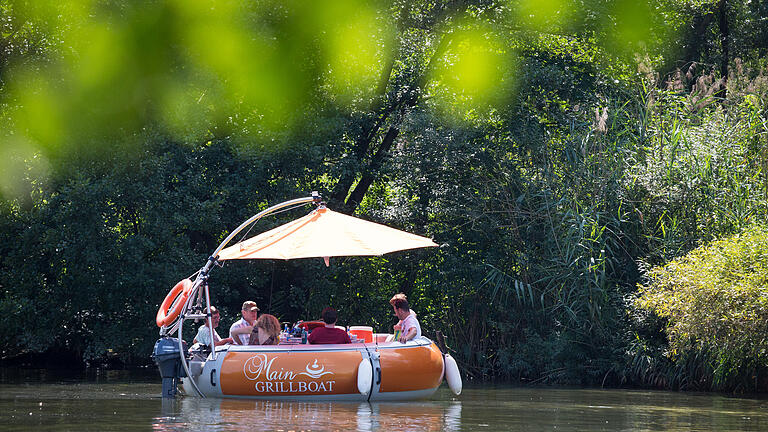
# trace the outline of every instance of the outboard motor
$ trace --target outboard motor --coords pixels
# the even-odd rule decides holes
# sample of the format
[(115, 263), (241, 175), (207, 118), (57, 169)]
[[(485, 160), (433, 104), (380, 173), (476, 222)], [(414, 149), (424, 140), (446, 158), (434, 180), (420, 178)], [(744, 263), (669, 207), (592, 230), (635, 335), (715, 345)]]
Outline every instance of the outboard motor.
[[(187, 376), (181, 361), (179, 349), (178, 339), (170, 337), (163, 337), (155, 343), (152, 357), (159, 368), (162, 380), (162, 398), (174, 398), (176, 395), (178, 379)], [(187, 349), (186, 342), (182, 341), (185, 356), (188, 354)]]

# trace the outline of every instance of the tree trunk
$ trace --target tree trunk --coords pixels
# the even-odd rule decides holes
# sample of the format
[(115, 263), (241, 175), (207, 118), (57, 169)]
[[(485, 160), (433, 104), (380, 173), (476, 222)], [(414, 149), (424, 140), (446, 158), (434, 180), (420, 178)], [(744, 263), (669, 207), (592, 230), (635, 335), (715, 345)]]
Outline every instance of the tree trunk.
[(362, 200), (365, 194), (373, 182), (390, 150), (400, 130), (395, 127), (391, 127), (383, 139), (381, 144), (377, 152), (372, 159), (367, 169), (345, 203), (345, 207), (348, 211), (353, 212)]
[[(700, 63), (707, 55), (706, 50), (707, 44), (705, 38), (708, 30), (712, 24), (714, 16), (709, 10), (705, 13), (697, 13), (692, 20), (692, 28), (687, 35), (684, 53), (682, 60), (684, 65), (695, 63)], [(670, 70), (669, 73), (674, 72), (674, 70)], [(684, 74), (688, 70), (683, 70)]]
[[(355, 158), (354, 162), (363, 166), (365, 157), (369, 151), (372, 143), (379, 130), (390, 114), (396, 110), (400, 102), (399, 100), (391, 106), (382, 111), (383, 100), (386, 96), (386, 83), (389, 79), (394, 63), (394, 61), (388, 63), (388, 67), (382, 76), (382, 80), (379, 85), (379, 101), (374, 109), (375, 115), (370, 121), (367, 127), (364, 127), (355, 143), (351, 157)], [(358, 170), (349, 170), (340, 178), (331, 194), (330, 201), (338, 206), (343, 206), (350, 189), (355, 181)]]
[[(388, 106), (383, 106), (386, 101), (386, 90), (389, 86), (394, 60), (388, 64), (377, 89), (382, 94), (373, 112), (378, 112), (371, 119), (368, 127), (363, 129), (354, 146), (351, 157), (355, 158), (352, 162), (352, 167), (343, 174), (332, 191), (330, 200), (336, 208), (343, 212), (350, 213), (356, 208), (375, 179), (399, 131), (399, 124), (394, 123), (390, 126), (379, 147), (368, 162), (366, 156), (375, 150), (374, 141), (391, 115), (397, 112), (403, 113), (417, 105), (427, 81), (437, 62), (444, 54), (452, 39), (452, 34), (441, 34), (437, 46), (425, 68), (413, 82), (403, 88), (400, 97)], [(459, 13), (463, 10), (463, 2), (458, 2), (458, 9), (448, 8), (445, 12), (446, 16)], [(362, 177), (350, 194), (350, 190), (358, 176)]]
[(720, 31), (721, 53), (722, 54), (720, 66), (720, 72), (722, 80), (722, 88), (718, 95), (725, 101), (727, 95), (728, 70), (729, 60), (729, 32), (727, 12), (728, 12), (727, 4), (727, 0), (720, 0), (719, 7), (719, 25)]
[[(356, 208), (375, 179), (399, 132), (398, 126), (394, 125), (389, 128), (378, 149), (367, 165), (360, 168), (362, 176), (352, 192), (348, 192), (356, 177), (357, 172), (350, 172), (343, 176), (332, 193), (332, 200), (346, 212), (351, 213)], [(429, 75), (434, 68), (436, 63), (446, 51), (451, 39), (451, 35), (443, 35), (429, 62), (423, 72), (413, 84), (403, 91), (403, 96), (385, 110), (367, 134), (363, 135), (356, 146), (356, 155), (362, 166), (365, 154), (370, 150), (372, 142), (386, 119), (397, 110), (403, 111), (415, 107), (418, 103), (423, 89), (426, 84)]]

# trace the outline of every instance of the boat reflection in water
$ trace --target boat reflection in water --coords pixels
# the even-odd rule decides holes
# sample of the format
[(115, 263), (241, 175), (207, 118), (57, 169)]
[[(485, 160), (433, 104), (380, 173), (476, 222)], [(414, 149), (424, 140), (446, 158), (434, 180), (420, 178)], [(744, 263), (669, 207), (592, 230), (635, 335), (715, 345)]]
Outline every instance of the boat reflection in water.
[(440, 431), (457, 431), (461, 429), (461, 401), (434, 402), (426, 401), (396, 402), (339, 402), (319, 403), (288, 401), (183, 398), (163, 405), (163, 415), (154, 420), (153, 431), (203, 430), (324, 430), (390, 431), (401, 430)]

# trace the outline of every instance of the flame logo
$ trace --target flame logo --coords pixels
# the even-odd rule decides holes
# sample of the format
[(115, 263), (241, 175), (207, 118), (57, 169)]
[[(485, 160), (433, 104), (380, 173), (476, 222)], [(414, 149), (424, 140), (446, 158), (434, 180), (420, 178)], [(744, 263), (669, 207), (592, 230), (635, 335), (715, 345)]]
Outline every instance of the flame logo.
[(306, 367), (306, 372), (300, 372), (299, 375), (305, 375), (314, 379), (319, 378), (327, 374), (333, 374), (333, 372), (327, 371), (324, 370), (324, 366), (317, 365), (317, 360), (316, 358), (312, 364), (308, 363)]

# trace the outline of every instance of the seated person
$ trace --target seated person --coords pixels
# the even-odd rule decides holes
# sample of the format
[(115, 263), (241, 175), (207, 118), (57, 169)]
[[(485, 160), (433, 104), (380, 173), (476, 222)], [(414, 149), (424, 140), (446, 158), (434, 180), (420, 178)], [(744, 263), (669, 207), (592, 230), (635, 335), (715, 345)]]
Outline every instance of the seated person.
[(311, 344), (342, 344), (351, 343), (351, 339), (344, 329), (336, 328), (335, 324), (337, 320), (337, 311), (330, 307), (326, 307), (321, 314), (322, 319), (325, 324), (323, 327), (318, 327), (313, 330), (309, 336), (308, 341)]
[(276, 317), (270, 314), (262, 314), (257, 320), (250, 335), (248, 345), (277, 345), (279, 341), (279, 336), (281, 329), (280, 324)]
[[(266, 345), (277, 344), (279, 340), (280, 326), (279, 321), (272, 315), (268, 314), (264, 314), (255, 321), (253, 325), (245, 325), (232, 329), (231, 333), (235, 339), (239, 338), (246, 341), (245, 345)], [(264, 342), (270, 339), (274, 335), (274, 343), (270, 341)]]
[[(257, 318), (259, 309), (254, 301), (244, 301), (241, 311), (243, 317), (231, 325), (229, 335), (233, 340), (235, 344), (245, 345), (248, 344), (249, 339), (249, 335), (253, 325)], [(246, 327), (248, 328), (247, 332), (235, 332), (236, 329), (241, 329)]]
[[(405, 294), (403, 293), (398, 293), (393, 296), (390, 300), (390, 304), (394, 307), (394, 302), (398, 299), (408, 300)], [(401, 320), (393, 326), (394, 331), (401, 330), (402, 330), (402, 320)], [(412, 310), (410, 310), (410, 314), (416, 317), (416, 313)]]
[[(226, 344), (230, 344), (233, 342), (231, 338), (221, 339), (215, 329), (219, 325), (220, 319), (220, 314), (215, 306), (210, 306), (211, 316), (211, 321), (214, 329), (213, 332), (213, 338), (214, 346), (218, 346)], [(205, 324), (200, 327), (193, 341), (193, 345), (198, 343), (204, 346), (210, 347), (211, 341), (211, 332), (208, 325), (208, 321), (206, 318)]]
[(393, 307), (395, 314), (402, 322), (402, 332), (398, 339), (402, 344), (417, 337), (422, 337), (420, 325), (414, 313), (412, 314), (407, 300), (398, 297), (393, 303)]

